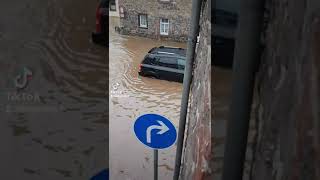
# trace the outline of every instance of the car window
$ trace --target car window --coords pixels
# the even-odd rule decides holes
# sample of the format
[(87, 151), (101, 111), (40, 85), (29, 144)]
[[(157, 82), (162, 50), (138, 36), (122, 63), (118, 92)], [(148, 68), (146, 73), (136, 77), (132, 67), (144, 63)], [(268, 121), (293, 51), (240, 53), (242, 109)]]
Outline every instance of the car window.
[(185, 65), (186, 63), (185, 59), (183, 59), (179, 58), (178, 60), (177, 58), (178, 69), (183, 70), (185, 69)]
[(160, 57), (159, 60), (159, 65), (162, 66), (172, 68), (176, 68), (176, 69), (178, 68), (177, 63), (177, 59), (173, 57)]
[(156, 60), (157, 61), (155, 57), (150, 55), (147, 55), (144, 60), (143, 63), (152, 65), (156, 64)]

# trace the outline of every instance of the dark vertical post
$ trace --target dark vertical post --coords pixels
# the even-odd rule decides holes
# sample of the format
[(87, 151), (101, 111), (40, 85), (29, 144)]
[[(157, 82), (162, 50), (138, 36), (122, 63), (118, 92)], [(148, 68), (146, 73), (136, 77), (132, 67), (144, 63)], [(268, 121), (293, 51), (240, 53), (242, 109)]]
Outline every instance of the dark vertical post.
[(264, 0), (241, 0), (240, 5), (239, 24), (236, 35), (236, 40), (235, 53), (234, 57), (232, 90), (230, 110), (230, 115), (227, 127), (227, 134), (224, 158), (223, 175), (223, 180), (242, 180), (243, 174), (243, 169), (246, 151), (250, 115), (252, 102), (256, 64), (260, 59), (260, 43), (261, 25), (263, 13)]
[(188, 107), (188, 103), (191, 83), (192, 77), (192, 70), (194, 59), (196, 43), (197, 43), (197, 37), (199, 33), (199, 23), (201, 8), (202, 0), (192, 0), (192, 11), (190, 29), (187, 46), (187, 51), (186, 64), (184, 72), (183, 88), (180, 113), (179, 126), (176, 155), (175, 162), (174, 176), (173, 178), (174, 180), (178, 180), (179, 178), (182, 154), (184, 137), (186, 121)]
[(154, 151), (154, 180), (158, 180), (158, 151), (156, 148)]

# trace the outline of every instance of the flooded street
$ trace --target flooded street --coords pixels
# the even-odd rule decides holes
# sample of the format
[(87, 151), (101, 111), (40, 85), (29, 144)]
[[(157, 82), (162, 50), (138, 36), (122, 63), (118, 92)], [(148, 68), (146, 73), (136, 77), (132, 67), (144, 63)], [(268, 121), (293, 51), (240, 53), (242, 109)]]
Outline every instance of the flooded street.
[[(168, 81), (141, 77), (138, 74), (138, 66), (146, 54), (151, 48), (162, 45), (180, 47), (186, 48), (186, 44), (154, 40), (138, 37), (120, 35), (114, 31), (114, 27), (119, 23), (119, 19), (111, 17), (109, 29), (110, 40), (109, 44), (110, 52), (109, 73), (110, 109), (110, 129), (109, 133), (110, 141), (110, 178), (113, 180), (132, 180), (153, 179), (153, 150), (142, 144), (134, 135), (133, 126), (136, 119), (143, 114), (154, 113), (164, 116), (171, 120), (177, 129), (178, 124), (182, 89), (182, 84)], [(175, 152), (176, 146), (171, 146), (169, 149), (159, 150), (159, 180), (163, 180), (172, 179), (174, 166)]]
[[(91, 42), (91, 33), (95, 26), (95, 13), (97, 1), (73, 0), (50, 0), (46, 1), (36, 0), (26, 1), (8, 0), (0, 2), (0, 23), (0, 86), (1, 90), (0, 99), (1, 104), (0, 109), (1, 114), (0, 129), (1, 134), (0, 167), (0, 179), (62, 180), (66, 179), (87, 180), (102, 169), (108, 168), (108, 103), (107, 87), (108, 75), (108, 55), (107, 48), (98, 46)], [(14, 79), (22, 74), (25, 68), (30, 72), (26, 86), (18, 91)]]

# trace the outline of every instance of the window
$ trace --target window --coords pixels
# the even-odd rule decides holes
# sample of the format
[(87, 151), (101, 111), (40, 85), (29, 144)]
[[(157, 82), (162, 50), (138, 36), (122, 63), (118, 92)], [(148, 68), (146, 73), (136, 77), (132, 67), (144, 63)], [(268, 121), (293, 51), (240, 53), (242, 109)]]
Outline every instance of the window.
[(140, 14), (139, 17), (139, 27), (146, 28), (148, 27), (147, 22), (147, 15), (143, 14)]
[(172, 68), (177, 68), (177, 62), (176, 58), (172, 57), (161, 57), (159, 61), (159, 65), (162, 66)]
[(154, 65), (157, 63), (157, 58), (156, 60), (155, 56), (151, 55), (147, 55), (145, 58), (144, 62), (143, 63)]
[(120, 15), (121, 18), (124, 18), (125, 16), (124, 8), (123, 7), (119, 7)]
[(109, 1), (110, 3), (110, 11), (116, 11), (116, 4), (115, 0), (111, 0)]
[(178, 65), (178, 69), (183, 70), (185, 69), (185, 63), (186, 63), (185, 59), (178, 59), (177, 61)]
[(160, 34), (163, 35), (168, 35), (169, 33), (169, 21), (170, 20), (166, 19), (161, 18), (160, 21)]

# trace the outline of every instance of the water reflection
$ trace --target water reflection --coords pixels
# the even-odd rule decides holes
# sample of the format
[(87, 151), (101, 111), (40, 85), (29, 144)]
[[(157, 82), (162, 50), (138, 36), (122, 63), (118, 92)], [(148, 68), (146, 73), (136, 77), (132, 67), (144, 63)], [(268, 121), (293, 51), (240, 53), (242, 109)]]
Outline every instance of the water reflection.
[[(25, 89), (20, 92), (27, 94), (39, 94), (40, 102), (12, 101), (4, 93), (16, 91), (10, 87), (5, 91), (1, 91), (1, 101), (12, 106), (24, 105), (33, 110), (25, 112), (26, 108), (14, 113), (3, 113), (0, 129), (2, 133), (1, 142), (8, 142), (0, 151), (2, 162), (0, 179), (36, 179), (61, 180), (66, 179), (87, 180), (97, 172), (108, 167), (108, 97), (107, 93), (108, 67), (108, 54), (107, 49), (93, 44), (91, 40), (91, 32), (95, 26), (95, 19), (96, 1), (74, 0), (57, 0), (24, 2), (13, 0), (9, 3), (0, 5), (3, 9), (16, 9), (8, 13), (11, 17), (1, 13), (1, 17), (17, 19), (21, 20), (16, 25), (14, 21), (1, 19), (0, 31), (4, 38), (1, 44), (1, 61), (10, 60), (15, 67), (2, 77), (7, 77), (9, 84), (16, 70), (25, 66), (30, 68), (34, 73), (33, 78)], [(60, 111), (48, 112), (36, 107), (47, 107), (59, 107)], [(3, 52), (3, 46), (10, 46)]]

